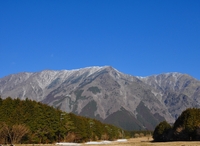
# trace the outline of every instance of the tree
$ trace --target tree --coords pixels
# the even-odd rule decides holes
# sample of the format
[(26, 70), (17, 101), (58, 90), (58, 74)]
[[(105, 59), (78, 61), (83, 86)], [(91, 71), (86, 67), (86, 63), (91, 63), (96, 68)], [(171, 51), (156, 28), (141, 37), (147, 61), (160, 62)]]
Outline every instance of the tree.
[(91, 140), (108, 139), (114, 139), (119, 138), (121, 129), (110, 125), (104, 124), (94, 119), (87, 118), (70, 113), (69, 114), (56, 109), (47, 105), (43, 104), (39, 102), (28, 100), (30, 99), (22, 100), (9, 98), (3, 99), (3, 101), (0, 97), (0, 143), (54, 143), (54, 142), (67, 140), (71, 142), (73, 141), (80, 142), (88, 141), (91, 137)]
[(160, 125), (157, 125), (153, 133), (153, 137), (154, 141), (165, 141), (169, 140), (169, 139), (168, 135), (170, 131), (172, 128), (170, 124), (169, 124), (165, 121), (162, 122), (158, 124)]
[(24, 125), (20, 125), (22, 124), (18, 125), (14, 125), (13, 124), (12, 129), (11, 133), (12, 131), (12, 136), (10, 138), (13, 144), (14, 143), (19, 143), (23, 136), (29, 132), (29, 129)]
[(7, 131), (6, 133), (7, 130), (5, 128), (5, 123), (1, 122), (0, 125), (0, 143), (7, 143)]
[(9, 138), (7, 142), (10, 142), (11, 144), (16, 143), (14, 144), (19, 143), (23, 136), (29, 132), (29, 129), (24, 125), (16, 125), (10, 126), (5, 123), (2, 123), (0, 133), (1, 137), (5, 139), (8, 138)]
[[(175, 140), (196, 140), (197, 134), (197, 129), (199, 128), (200, 122), (199, 116), (200, 114), (200, 109), (196, 108), (189, 108), (182, 112), (182, 113), (178, 118), (175, 123), (173, 129), (174, 129), (176, 133), (175, 134)], [(181, 127), (181, 132), (180, 130)]]

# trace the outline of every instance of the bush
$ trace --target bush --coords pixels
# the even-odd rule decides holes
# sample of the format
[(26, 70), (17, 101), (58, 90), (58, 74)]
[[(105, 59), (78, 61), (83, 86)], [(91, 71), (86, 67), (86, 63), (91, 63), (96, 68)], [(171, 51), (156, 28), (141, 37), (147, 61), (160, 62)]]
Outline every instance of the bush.
[(171, 125), (169, 124), (165, 121), (162, 122), (158, 124), (160, 125), (157, 125), (153, 133), (153, 137), (154, 141), (165, 141), (169, 140), (169, 133), (172, 129)]

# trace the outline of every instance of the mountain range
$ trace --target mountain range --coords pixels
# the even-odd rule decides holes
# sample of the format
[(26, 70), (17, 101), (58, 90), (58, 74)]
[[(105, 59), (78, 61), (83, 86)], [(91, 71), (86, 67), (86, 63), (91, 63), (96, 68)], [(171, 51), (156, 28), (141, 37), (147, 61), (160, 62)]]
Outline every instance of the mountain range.
[(12, 74), (2, 78), (0, 78), (0, 95), (3, 99), (7, 97), (15, 98), (19, 98), (23, 100), (27, 98), (33, 100), (44, 103), (67, 112), (71, 112), (75, 114), (97, 119), (103, 122), (115, 125), (127, 130), (153, 130), (157, 124), (164, 120), (172, 124), (176, 120), (183, 110), (192, 107), (200, 107), (200, 81), (186, 74), (176, 73), (167, 73), (143, 77), (134, 76), (125, 74), (110, 66), (105, 66), (103, 67), (90, 67), (73, 70), (63, 70), (59, 71), (47, 70), (32, 73), (26, 72), (16, 74)]

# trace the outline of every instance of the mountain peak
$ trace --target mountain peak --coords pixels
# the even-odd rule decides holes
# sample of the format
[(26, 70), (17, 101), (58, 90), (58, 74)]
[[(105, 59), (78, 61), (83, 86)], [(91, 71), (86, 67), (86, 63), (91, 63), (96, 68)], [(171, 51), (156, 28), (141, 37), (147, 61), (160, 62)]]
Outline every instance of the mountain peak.
[[(156, 123), (162, 120), (166, 120), (171, 123), (181, 112), (183, 110), (188, 107), (200, 107), (200, 81), (196, 80), (188, 75), (175, 72), (167, 73), (145, 77), (136, 77), (120, 72), (111, 66), (92, 66), (79, 69), (55, 71), (53, 70), (44, 70), (39, 72), (29, 73), (20, 73), (11, 75), (0, 79), (0, 94), (2, 98), (10, 97), (23, 99), (27, 98), (45, 103), (52, 106), (59, 108), (64, 111), (79, 114), (83, 116), (90, 116), (88, 117), (99, 119), (105, 122), (112, 124), (118, 123), (122, 128), (126, 128), (128, 130), (132, 130), (136, 127), (149, 126), (149, 128), (153, 129)], [(127, 128), (128, 123), (129, 125), (132, 129)], [(148, 122), (152, 120), (154, 124)]]

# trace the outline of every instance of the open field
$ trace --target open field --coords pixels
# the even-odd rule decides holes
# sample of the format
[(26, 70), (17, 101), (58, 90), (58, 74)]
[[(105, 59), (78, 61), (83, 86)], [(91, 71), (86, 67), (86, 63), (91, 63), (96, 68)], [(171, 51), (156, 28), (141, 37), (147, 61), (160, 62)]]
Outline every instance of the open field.
[[(121, 141), (123, 142), (117, 142), (117, 141), (105, 144), (106, 143), (102, 144), (78, 144), (72, 143), (71, 146), (77, 145), (84, 146), (101, 146), (105, 145), (110, 146), (200, 146), (200, 141), (188, 142), (187, 141), (185, 142), (182, 141), (178, 142), (160, 142), (156, 143), (152, 142), (151, 143), (152, 139), (147, 140), (149, 139), (146, 137), (142, 137), (144, 138), (133, 138), (129, 139), (125, 142)], [(14, 146), (54, 146), (57, 144), (44, 144), (46, 145), (38, 144), (17, 144)], [(69, 142), (67, 145), (66, 143), (66, 146), (70, 146)], [(59, 146), (65, 146), (64, 144), (62, 145), (56, 145)]]
[[(152, 139), (147, 140), (149, 139), (145, 137), (143, 138), (136, 138), (128, 139), (128, 141), (126, 142), (116, 142), (108, 144), (105, 145), (112, 146), (200, 146), (200, 141), (190, 142), (182, 142), (184, 141), (178, 142), (160, 142), (154, 143), (156, 142), (152, 142), (151, 143)], [(89, 145), (92, 146), (102, 146), (102, 144), (100, 145)]]

